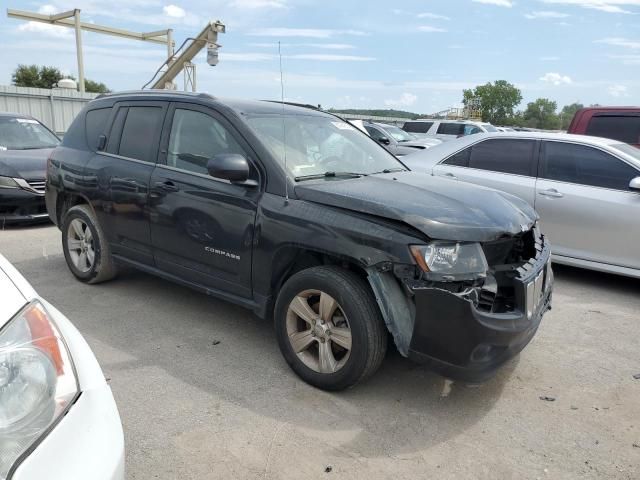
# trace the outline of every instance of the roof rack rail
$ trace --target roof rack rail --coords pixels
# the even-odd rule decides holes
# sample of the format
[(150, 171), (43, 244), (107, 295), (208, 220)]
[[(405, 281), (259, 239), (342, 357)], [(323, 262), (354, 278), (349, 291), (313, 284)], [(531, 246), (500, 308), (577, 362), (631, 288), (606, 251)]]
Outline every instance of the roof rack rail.
[(316, 106), (309, 104), (300, 103), (292, 102), (286, 102), (288, 101), (283, 102), (278, 100), (264, 100), (264, 101), (272, 103), (276, 103), (280, 104), (283, 103), (287, 105), (294, 106), (311, 109), (318, 111), (322, 110), (320, 109)]

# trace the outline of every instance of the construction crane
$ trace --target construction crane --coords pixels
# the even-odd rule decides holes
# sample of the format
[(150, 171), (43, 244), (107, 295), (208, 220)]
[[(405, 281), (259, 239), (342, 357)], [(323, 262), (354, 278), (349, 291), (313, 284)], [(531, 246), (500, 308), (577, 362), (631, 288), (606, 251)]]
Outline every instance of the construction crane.
[[(189, 38), (185, 40), (180, 48), (164, 62), (156, 72), (153, 77), (142, 89), (146, 88), (150, 83), (152, 89), (175, 89), (174, 81), (180, 72), (184, 70), (184, 90), (189, 90), (196, 91), (196, 79), (195, 70), (196, 66), (191, 62), (195, 57), (203, 48), (207, 47), (207, 63), (212, 66), (218, 65), (218, 50), (220, 46), (217, 42), (219, 33), (225, 33), (226, 26), (219, 21), (212, 22), (208, 23), (202, 31), (195, 37)], [(189, 46), (184, 47), (190, 40)], [(166, 70), (160, 71), (166, 66)], [(159, 77), (155, 78), (161, 73)]]

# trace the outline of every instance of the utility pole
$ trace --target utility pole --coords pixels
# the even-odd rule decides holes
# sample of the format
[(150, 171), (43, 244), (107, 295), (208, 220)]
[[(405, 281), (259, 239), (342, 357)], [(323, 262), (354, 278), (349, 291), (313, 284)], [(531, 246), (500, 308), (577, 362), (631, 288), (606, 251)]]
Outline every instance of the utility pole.
[(81, 9), (76, 9), (56, 14), (49, 15), (19, 10), (7, 9), (7, 17), (23, 20), (38, 22), (71, 28), (75, 29), (77, 60), (78, 66), (79, 88), (80, 92), (85, 92), (84, 71), (82, 41), (82, 30), (87, 31), (160, 44), (167, 45), (169, 69), (171, 64), (171, 60), (174, 54), (173, 30), (169, 29), (145, 33), (141, 33), (89, 23), (82, 22), (80, 18)]

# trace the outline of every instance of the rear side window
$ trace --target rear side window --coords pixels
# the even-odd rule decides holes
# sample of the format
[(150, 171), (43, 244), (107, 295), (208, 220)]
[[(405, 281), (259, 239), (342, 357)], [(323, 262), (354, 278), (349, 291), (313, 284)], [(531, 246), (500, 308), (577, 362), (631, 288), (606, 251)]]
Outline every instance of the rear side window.
[(104, 108), (91, 110), (86, 113), (85, 122), (86, 139), (89, 147), (92, 151), (97, 150), (98, 144), (98, 137), (105, 133), (106, 125), (112, 110), (110, 106), (109, 108)]
[(157, 146), (153, 144), (158, 130), (161, 126), (163, 111), (162, 107), (140, 106), (133, 106), (128, 108), (128, 113), (125, 120), (121, 136), (118, 154), (122, 156), (153, 163), (156, 159), (151, 157)]
[(438, 128), (437, 132), (438, 134), (455, 135), (463, 135), (464, 133), (465, 125), (461, 123), (441, 123)]
[(433, 122), (405, 122), (403, 128), (406, 132), (415, 133), (427, 133), (433, 125)]
[(587, 135), (596, 136), (613, 139), (632, 144), (640, 144), (640, 115), (636, 116), (622, 116), (607, 115), (605, 116), (593, 116), (589, 123), (586, 132)]
[(587, 146), (556, 142), (545, 142), (545, 152), (542, 164), (542, 177), (548, 179), (590, 186), (622, 190), (628, 190), (629, 184), (632, 179), (640, 175), (638, 171), (621, 160), (610, 155), (600, 150)]
[(471, 150), (471, 148), (467, 148), (463, 150), (446, 159), (443, 164), (455, 166), (467, 167), (469, 163), (469, 159)]
[(522, 175), (528, 176), (531, 175), (531, 169), (533, 153), (535, 145), (535, 141), (531, 140), (510, 140), (492, 139), (477, 144), (472, 147), (469, 162), (469, 167), (479, 169), (503, 173)]

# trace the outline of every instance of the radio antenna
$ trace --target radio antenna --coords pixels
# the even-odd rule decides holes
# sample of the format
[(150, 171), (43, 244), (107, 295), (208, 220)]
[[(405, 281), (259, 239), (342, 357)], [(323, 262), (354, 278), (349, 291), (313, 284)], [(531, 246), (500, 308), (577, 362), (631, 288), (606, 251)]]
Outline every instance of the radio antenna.
[(282, 42), (278, 41), (278, 46), (279, 62), (280, 72), (281, 94), (282, 118), (282, 128), (283, 144), (285, 176), (285, 202), (287, 205), (289, 201), (288, 188), (288, 180), (287, 157), (286, 128), (285, 123), (285, 113), (284, 92), (283, 71), (282, 66), (281, 43)]

